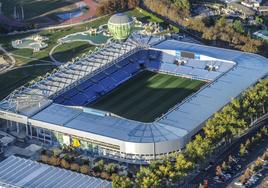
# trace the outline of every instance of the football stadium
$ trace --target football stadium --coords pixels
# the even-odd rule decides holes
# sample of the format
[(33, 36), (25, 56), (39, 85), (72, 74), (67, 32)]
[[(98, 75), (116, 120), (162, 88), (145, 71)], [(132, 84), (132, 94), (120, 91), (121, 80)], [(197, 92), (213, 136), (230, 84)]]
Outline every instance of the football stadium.
[(182, 150), (189, 141), (201, 130), (204, 123), (216, 112), (231, 101), (235, 97), (267, 75), (268, 71), (268, 60), (259, 55), (183, 42), (162, 37), (142, 36), (134, 33), (125, 41), (111, 41), (102, 48), (93, 53), (74, 62), (62, 65), (55, 71), (16, 90), (0, 102), (0, 113), (1, 123), (5, 125), (6, 130), (21, 139), (33, 139), (52, 146), (71, 145), (74, 139), (79, 140), (81, 150), (86, 153), (132, 163), (142, 163), (159, 158), (173, 152)]

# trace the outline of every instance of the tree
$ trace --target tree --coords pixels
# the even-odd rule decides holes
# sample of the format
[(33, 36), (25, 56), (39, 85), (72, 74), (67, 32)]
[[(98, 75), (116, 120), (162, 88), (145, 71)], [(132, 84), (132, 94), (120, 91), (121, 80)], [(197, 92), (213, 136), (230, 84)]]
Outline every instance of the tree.
[(156, 187), (160, 187), (160, 185), (161, 181), (159, 176), (148, 168), (142, 167), (141, 167), (139, 172), (137, 173), (136, 182), (138, 187), (147, 188)]
[(107, 14), (112, 14), (110, 13), (125, 11), (129, 9), (132, 9), (138, 6), (140, 1), (138, 0), (101, 0), (98, 4), (97, 8), (96, 9), (96, 15), (99, 16)]
[(239, 149), (240, 156), (242, 156), (243, 157), (246, 153), (246, 148), (244, 144), (241, 144), (240, 147), (240, 151)]
[(192, 162), (187, 160), (184, 155), (180, 153), (176, 158), (175, 166), (176, 170), (180, 172), (183, 175), (187, 175), (187, 171), (188, 173), (192, 168), (193, 170), (194, 164)]
[(233, 23), (233, 27), (236, 31), (240, 33), (244, 33), (245, 31), (244, 27), (241, 21), (239, 20), (235, 20)]
[(112, 177), (112, 187), (115, 188), (131, 188), (133, 187), (133, 183), (130, 179), (130, 178), (123, 176), (119, 176), (115, 174)]
[(211, 153), (211, 141), (207, 138), (202, 138), (202, 136), (198, 134), (193, 141), (189, 142), (186, 146), (186, 154), (194, 161), (198, 161), (202, 162), (204, 161), (206, 156)]
[(42, 154), (41, 157), (41, 161), (44, 163), (48, 163), (49, 162), (49, 158), (48, 155), (44, 154)]
[(94, 167), (94, 170), (98, 172), (102, 172), (104, 169), (104, 162), (105, 161), (101, 160), (97, 162)]
[(60, 165), (60, 158), (56, 156), (51, 156), (49, 159), (49, 164), (54, 165), (52, 166), (56, 166)]
[(222, 170), (226, 171), (228, 168), (229, 168), (225, 161), (223, 161), (222, 166), (221, 164)]
[(113, 163), (109, 163), (106, 167), (106, 171), (111, 175), (116, 172), (117, 168), (117, 165)]
[(248, 149), (251, 145), (250, 139), (247, 139), (245, 144), (245, 148)]
[(80, 172), (84, 174), (88, 174), (90, 169), (88, 165), (84, 164), (85, 165), (80, 166)]
[(226, 18), (225, 17), (221, 17), (216, 23), (216, 26), (221, 27), (221, 28), (225, 26), (226, 26)]
[(70, 163), (65, 159), (62, 159), (60, 163), (61, 167), (67, 169), (71, 168), (70, 167)]
[(75, 163), (71, 163), (70, 168), (71, 170), (75, 171), (79, 171), (80, 169), (80, 168), (79, 164)]
[(259, 25), (263, 24), (264, 21), (263, 20), (260, 16), (256, 16), (255, 19), (255, 23)]

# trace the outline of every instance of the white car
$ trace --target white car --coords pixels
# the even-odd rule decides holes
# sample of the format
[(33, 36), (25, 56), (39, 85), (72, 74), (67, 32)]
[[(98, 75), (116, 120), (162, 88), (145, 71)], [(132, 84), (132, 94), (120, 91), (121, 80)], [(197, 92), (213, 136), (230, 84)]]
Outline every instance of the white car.
[(244, 185), (240, 182), (235, 182), (234, 184), (238, 186), (242, 186)]

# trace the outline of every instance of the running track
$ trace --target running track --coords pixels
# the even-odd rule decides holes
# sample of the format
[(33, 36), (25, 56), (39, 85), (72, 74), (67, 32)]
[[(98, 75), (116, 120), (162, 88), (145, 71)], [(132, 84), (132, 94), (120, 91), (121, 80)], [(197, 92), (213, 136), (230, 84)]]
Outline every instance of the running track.
[(78, 17), (67, 20), (64, 22), (60, 24), (63, 24), (78, 23), (82, 21), (84, 21), (89, 19), (94, 16), (95, 16), (97, 5), (97, 3), (92, 0), (83, 0), (84, 3), (89, 7), (89, 11), (88, 11), (84, 14)]
[[(95, 16), (97, 5), (97, 3), (92, 0), (81, 0), (89, 7), (89, 11), (88, 11), (84, 14), (78, 17), (67, 20), (59, 24), (61, 25), (79, 23), (79, 22), (87, 20)], [(3, 23), (7, 25), (12, 26), (22, 27), (26, 25), (24, 22), (21, 22), (7, 17), (3, 15), (0, 15), (0, 23)]]

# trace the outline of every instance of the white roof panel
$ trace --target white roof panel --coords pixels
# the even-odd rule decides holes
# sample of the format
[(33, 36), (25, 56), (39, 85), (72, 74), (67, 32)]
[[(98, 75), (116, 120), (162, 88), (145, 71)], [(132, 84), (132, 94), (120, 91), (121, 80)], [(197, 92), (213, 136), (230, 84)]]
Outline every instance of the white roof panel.
[[(243, 52), (224, 49), (189, 43), (182, 42), (171, 40), (166, 40), (153, 47), (154, 49), (161, 50), (176, 50), (192, 52), (204, 55), (218, 59), (222, 59), (234, 62), (237, 64), (228, 71), (222, 74), (216, 81), (212, 82), (193, 95), (182, 103), (177, 105), (171, 110), (159, 119), (152, 123), (143, 123), (112, 116), (101, 116), (84, 112), (82, 108), (78, 108), (68, 107), (63, 105), (53, 104), (33, 116), (32, 119), (43, 121), (62, 126), (112, 138), (132, 142), (156, 142), (179, 139), (185, 136), (189, 133), (193, 134), (193, 130), (197, 131), (200, 125), (209, 118), (216, 112), (238, 95), (268, 73), (268, 59), (255, 54), (243, 53)], [(210, 78), (215, 78), (218, 74), (215, 75), (210, 72), (206, 75)], [(116, 44), (113, 50), (116, 50)]]
[[(95, 188), (108, 188), (112, 187), (111, 182), (97, 178), (63, 169), (55, 167), (29, 160), (13, 156), (11, 156), (6, 159), (0, 163), (0, 187), (16, 187), (33, 188), (31, 187), (39, 188), (37, 187), (64, 188), (66, 187), (71, 188), (77, 188), (78, 185), (82, 185), (86, 188), (86, 187), (91, 188), (93, 184)], [(78, 181), (80, 183), (77, 185)]]

